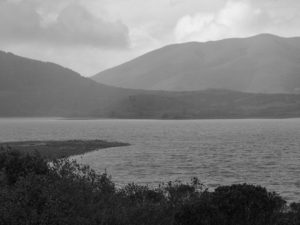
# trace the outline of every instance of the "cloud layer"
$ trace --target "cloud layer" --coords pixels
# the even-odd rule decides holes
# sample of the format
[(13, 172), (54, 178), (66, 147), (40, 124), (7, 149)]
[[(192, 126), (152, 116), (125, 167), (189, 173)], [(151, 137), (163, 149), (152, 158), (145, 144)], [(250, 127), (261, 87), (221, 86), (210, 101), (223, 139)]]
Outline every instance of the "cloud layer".
[(271, 33), (283, 36), (300, 36), (300, 0), (294, 0), (157, 0), (145, 1), (137, 0), (0, 0), (0, 50), (10, 51), (23, 56), (55, 62), (71, 68), (85, 75), (92, 75), (110, 67), (115, 66), (156, 48), (176, 42), (217, 40), (232, 37), (242, 37), (254, 35), (261, 33)]
[(44, 14), (39, 11), (38, 5), (33, 1), (28, 0), (19, 2), (5, 1), (0, 2), (0, 29), (1, 33), (0, 38), (1, 42), (14, 42), (18, 41), (27, 42), (39, 42), (49, 44), (68, 46), (74, 46), (78, 45), (85, 46), (91, 46), (109, 48), (127, 47), (129, 43), (129, 29), (125, 25), (118, 21), (114, 22), (108, 21), (102, 18), (95, 16), (91, 13), (82, 5), (78, 3), (71, 3), (67, 5), (55, 15), (53, 15), (52, 21), (46, 18), (50, 15)]
[[(300, 24), (300, 18), (295, 15), (291, 20), (295, 22), (294, 27), (291, 27), (291, 21), (283, 15), (279, 16), (276, 12), (276, 8), (267, 8), (270, 7), (269, 1), (261, 1), (260, 4), (256, 4), (255, 1), (245, 0), (230, 0), (226, 2), (222, 8), (216, 11), (208, 13), (204, 13), (200, 12), (193, 15), (187, 15), (178, 20), (174, 33), (177, 42), (194, 41), (204, 41), (215, 40), (233, 37), (245, 37), (261, 33), (272, 33), (282, 35), (284, 36), (294, 32), (294, 35), (300, 34), (299, 30), (297, 29), (297, 25)], [(292, 32), (288, 32), (288, 27), (292, 28)], [(291, 11), (287, 9), (285, 13), (291, 13)]]

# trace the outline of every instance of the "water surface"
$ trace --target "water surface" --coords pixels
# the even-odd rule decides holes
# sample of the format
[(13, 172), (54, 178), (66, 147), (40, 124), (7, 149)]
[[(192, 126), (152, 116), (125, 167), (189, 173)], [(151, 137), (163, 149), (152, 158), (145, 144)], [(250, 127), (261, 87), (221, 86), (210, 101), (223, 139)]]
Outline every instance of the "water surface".
[(244, 182), (262, 185), (271, 190), (277, 191), (288, 200), (300, 200), (300, 119), (289, 119), (279, 120), (275, 119), (227, 120), (189, 120), (185, 121), (137, 120), (73, 120), (51, 119), (0, 119), (0, 141), (53, 140), (78, 139), (103, 139), (113, 141), (130, 142), (132, 146), (106, 149), (75, 157), (80, 162), (91, 165), (95, 169), (100, 172), (108, 171), (112, 176), (113, 180), (122, 185), (129, 182), (134, 182), (152, 185), (171, 180), (179, 179), (186, 181), (195, 176), (199, 177), (201, 181), (209, 187), (215, 187), (221, 184), (244, 183)]

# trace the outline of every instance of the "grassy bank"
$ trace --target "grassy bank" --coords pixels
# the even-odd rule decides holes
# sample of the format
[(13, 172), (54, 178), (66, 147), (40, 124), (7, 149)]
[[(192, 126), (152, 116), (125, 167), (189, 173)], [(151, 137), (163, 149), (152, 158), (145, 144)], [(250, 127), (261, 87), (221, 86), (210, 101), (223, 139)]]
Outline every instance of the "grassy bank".
[(155, 188), (137, 185), (133, 183), (120, 188), (116, 187), (107, 174), (97, 174), (88, 167), (64, 159), (52, 161), (51, 166), (48, 161), (36, 153), (28, 155), (6, 149), (0, 152), (0, 224), (11, 225), (137, 225), (300, 225), (300, 203), (287, 204), (276, 192), (270, 192), (263, 187), (245, 184), (218, 187), (213, 191), (207, 190), (195, 177), (190, 183), (170, 182)]
[(89, 152), (101, 149), (115, 147), (128, 146), (128, 143), (115, 142), (111, 142), (100, 140), (66, 140), (62, 141), (32, 141), (16, 142), (12, 142), (0, 143), (0, 147), (4, 149), (18, 150), (19, 151), (26, 154), (26, 153), (31, 154), (35, 152), (39, 152), (42, 156), (48, 159), (53, 159), (64, 158), (76, 155), (80, 155)]

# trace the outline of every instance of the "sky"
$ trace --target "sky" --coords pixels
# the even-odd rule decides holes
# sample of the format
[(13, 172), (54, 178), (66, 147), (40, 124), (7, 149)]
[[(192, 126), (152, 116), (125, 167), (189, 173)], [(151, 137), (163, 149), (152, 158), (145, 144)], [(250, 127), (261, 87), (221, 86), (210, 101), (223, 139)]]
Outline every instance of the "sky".
[(57, 63), (74, 70), (85, 76), (90, 76), (108, 68), (121, 64), (149, 51), (162, 47), (169, 44), (196, 41), (204, 42), (234, 37), (247, 37), (262, 33), (270, 33), (285, 37), (300, 36), (300, 0), (152, 0), (148, 1), (136, 0), (0, 0), (0, 50), (12, 52), (19, 55), (35, 59)]

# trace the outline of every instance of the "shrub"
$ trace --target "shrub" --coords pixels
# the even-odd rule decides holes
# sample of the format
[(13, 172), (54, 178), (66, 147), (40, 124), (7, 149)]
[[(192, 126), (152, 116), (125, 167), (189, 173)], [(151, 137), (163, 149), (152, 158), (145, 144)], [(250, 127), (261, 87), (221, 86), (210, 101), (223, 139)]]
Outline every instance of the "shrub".
[(87, 166), (82, 166), (75, 162), (64, 159), (50, 162), (46, 161), (39, 154), (27, 155), (7, 150), (0, 152), (0, 169), (1, 173), (0, 192), (0, 224), (9, 225), (98, 225), (217, 225), (299, 225), (300, 217), (300, 204), (294, 203), (288, 206), (282, 198), (273, 192), (269, 192), (263, 187), (245, 184), (226, 186), (222, 186), (211, 192), (204, 188), (198, 179), (194, 178), (191, 183), (170, 182), (157, 188), (152, 188), (131, 183), (121, 188), (116, 188), (110, 177), (106, 174), (97, 174)]
[(7, 150), (2, 150), (0, 154), (0, 170), (5, 177), (7, 182), (11, 185), (15, 183), (20, 177), (24, 177), (31, 173), (43, 175), (41, 174), (47, 174), (49, 170), (48, 171), (48, 166), (46, 160), (45, 160), (41, 157), (39, 153), (35, 152), (35, 153), (31, 155), (26, 154), (21, 154), (20, 152)]
[(263, 187), (245, 184), (240, 185), (222, 186), (217, 188), (214, 192), (207, 192), (202, 195), (199, 200), (190, 202), (183, 206), (182, 210), (176, 216), (178, 224), (198, 224), (209, 225), (213, 224), (236, 225), (263, 225), (274, 224), (276, 217), (283, 209), (285, 205), (285, 201), (275, 193), (269, 192)]

